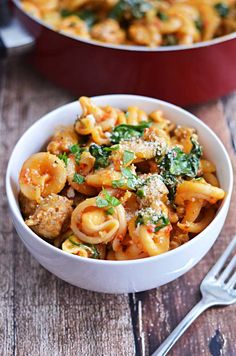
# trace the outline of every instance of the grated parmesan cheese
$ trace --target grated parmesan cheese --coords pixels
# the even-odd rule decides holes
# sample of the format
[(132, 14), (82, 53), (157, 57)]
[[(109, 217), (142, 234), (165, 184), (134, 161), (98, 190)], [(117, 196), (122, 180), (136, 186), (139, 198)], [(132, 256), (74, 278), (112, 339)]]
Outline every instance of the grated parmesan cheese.
[(89, 121), (93, 124), (96, 124), (96, 120), (93, 114), (89, 114), (89, 116), (88, 114), (86, 118), (90, 120)]
[(142, 176), (142, 181), (145, 178), (143, 185), (142, 184), (141, 188), (144, 194), (143, 198), (139, 198), (140, 207), (145, 207), (150, 205), (154, 202), (160, 200), (163, 196), (168, 194), (168, 190), (166, 186), (160, 178), (158, 174), (149, 174)]
[(71, 186), (67, 191), (67, 197), (70, 198), (74, 198), (75, 196), (75, 192), (73, 188)]
[(139, 138), (134, 138), (128, 141), (121, 141), (120, 144), (119, 151), (123, 151), (127, 150), (132, 151), (136, 154), (137, 157), (142, 157), (148, 158), (146, 157), (147, 155), (149, 159), (158, 155), (159, 156), (166, 152), (167, 148), (167, 146), (166, 142), (164, 138), (158, 137), (159, 138), (154, 141), (144, 141), (143, 139)]
[(159, 209), (154, 209), (151, 207), (145, 207), (147, 208), (143, 208), (135, 212), (135, 215), (140, 218), (140, 217), (143, 219), (144, 225), (154, 224), (158, 222), (163, 213), (160, 206)]
[(109, 132), (105, 132), (104, 135), (105, 137), (110, 138), (111, 137), (111, 133)]

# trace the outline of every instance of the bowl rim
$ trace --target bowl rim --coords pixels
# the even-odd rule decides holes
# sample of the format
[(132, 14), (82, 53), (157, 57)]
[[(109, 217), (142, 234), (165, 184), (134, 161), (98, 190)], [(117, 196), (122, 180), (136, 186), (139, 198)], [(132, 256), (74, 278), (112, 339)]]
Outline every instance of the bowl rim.
[(231, 40), (236, 39), (236, 31), (219, 37), (214, 38), (210, 40), (198, 42), (190, 45), (184, 45), (164, 46), (154, 47), (154, 48), (146, 46), (128, 45), (121, 45), (97, 41), (93, 39), (88, 39), (78, 36), (70, 34), (64, 31), (56, 31), (53, 27), (49, 25), (44, 21), (37, 18), (26, 12), (23, 8), (19, 0), (12, 0), (16, 7), (32, 20), (44, 27), (56, 33), (66, 37), (89, 45), (110, 49), (124, 51), (145, 52), (149, 52), (153, 53), (158, 52), (167, 52), (189, 50), (208, 47), (230, 41)]
[(217, 212), (217, 214), (208, 226), (203, 231), (187, 242), (177, 248), (156, 256), (152, 256), (144, 258), (131, 260), (107, 260), (86, 258), (71, 254), (70, 254), (55, 246), (50, 244), (31, 230), (25, 223), (21, 214), (19, 207), (13, 206), (13, 202), (15, 199), (11, 186), (10, 177), (12, 163), (13, 159), (18, 151), (18, 147), (23, 142), (30, 131), (41, 122), (47, 121), (49, 116), (60, 114), (61, 110), (64, 110), (68, 107), (78, 104), (78, 100), (63, 105), (47, 113), (37, 120), (24, 132), (15, 145), (11, 153), (8, 163), (5, 180), (7, 200), (12, 214), (15, 219), (32, 239), (36, 239), (38, 243), (43, 245), (54, 253), (55, 252), (62, 256), (82, 261), (85, 263), (94, 264), (101, 264), (117, 266), (139, 264), (145, 264), (155, 260), (157, 261), (166, 257), (170, 257), (182, 252), (197, 243), (197, 241), (201, 240), (203, 234), (206, 234), (211, 228), (221, 217), (230, 202), (233, 188), (233, 170), (231, 161), (227, 151), (222, 142), (212, 129), (194, 115), (186, 110), (178, 106), (159, 99), (139, 95), (125, 94), (109, 94), (107, 95), (100, 95), (91, 97), (92, 100), (101, 99), (106, 99), (107, 97), (108, 102), (114, 98), (127, 99), (133, 99), (151, 102), (163, 105), (188, 117), (199, 124), (213, 136), (226, 158), (225, 162), (229, 175), (229, 185), (227, 194)]

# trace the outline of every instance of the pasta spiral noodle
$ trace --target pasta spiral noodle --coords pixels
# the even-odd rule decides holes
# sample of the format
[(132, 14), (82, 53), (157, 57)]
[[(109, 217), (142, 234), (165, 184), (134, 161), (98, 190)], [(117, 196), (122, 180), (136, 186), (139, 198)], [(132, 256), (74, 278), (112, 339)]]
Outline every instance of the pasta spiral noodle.
[(101, 126), (96, 126), (91, 132), (92, 138), (95, 143), (101, 145), (105, 145), (109, 143), (109, 139), (105, 134), (102, 129)]
[(33, 155), (25, 161), (23, 165), (20, 173), (19, 180), (20, 188), (22, 192), (28, 199), (35, 200), (40, 203), (40, 197), (45, 197), (52, 193), (56, 193), (60, 192), (63, 188), (66, 182), (66, 177), (67, 175), (65, 166), (63, 162), (56, 156), (49, 153), (44, 152), (40, 152)]
[(87, 196), (91, 196), (96, 195), (97, 191), (94, 187), (90, 186), (85, 182), (83, 182), (79, 184), (75, 179), (75, 175), (78, 173), (88, 174), (92, 169), (94, 164), (95, 159), (91, 156), (89, 152), (82, 152), (80, 160), (79, 165), (76, 164), (75, 157), (71, 155), (68, 159), (67, 164), (67, 180), (70, 186), (78, 192)]
[(191, 222), (189, 221), (178, 223), (177, 224), (178, 227), (185, 232), (198, 234), (199, 233), (202, 231), (209, 225), (213, 218), (215, 214), (215, 210), (214, 208), (210, 208), (206, 211), (208, 212), (203, 216), (201, 220), (197, 222)]
[(107, 243), (111, 241), (118, 235), (124, 236), (126, 232), (127, 226), (124, 207), (120, 205), (114, 208), (114, 215), (106, 215), (105, 210), (97, 207), (96, 202), (96, 198), (89, 198), (83, 202), (78, 205), (72, 214), (71, 223), (71, 228), (75, 235), (81, 240), (85, 242), (94, 244), (103, 243)]
[(207, 183), (211, 184), (212, 186), (219, 187), (219, 183), (217, 177), (212, 173), (205, 173), (204, 172), (203, 177)]
[(108, 187), (112, 187), (112, 183), (114, 180), (118, 180), (121, 179), (121, 172), (120, 172), (106, 168), (102, 169), (100, 169), (92, 173), (87, 175), (85, 180), (87, 184), (93, 187), (97, 187), (98, 188), (103, 186)]
[(119, 44), (123, 42), (124, 42), (125, 37), (125, 33), (120, 27), (118, 22), (113, 19), (105, 19), (105, 20), (100, 22), (100, 23), (94, 25), (91, 31), (91, 36), (95, 39), (104, 42)]
[(65, 31), (73, 35), (81, 36), (85, 38), (89, 38), (89, 35), (88, 28), (85, 22), (75, 15), (71, 15), (62, 20), (61, 21), (58, 29), (61, 31)]
[(155, 234), (149, 232), (146, 226), (140, 226), (139, 231), (140, 237), (140, 241), (143, 247), (144, 251), (148, 253), (150, 257), (151, 256), (155, 256), (165, 252), (169, 250), (169, 233), (168, 235), (169, 230), (168, 228), (162, 229), (165, 231), (161, 231)]
[(160, 230), (156, 233), (150, 230), (148, 226), (143, 225), (135, 226), (135, 218), (130, 220), (128, 225), (129, 233), (133, 240), (139, 248), (141, 250), (145, 252), (150, 256), (155, 256), (165, 252), (169, 250), (170, 232), (170, 227), (168, 226)]
[(170, 244), (170, 249), (174, 249), (189, 241), (189, 237), (188, 233), (181, 230), (182, 229), (175, 228), (172, 234), (171, 233)]
[(58, 130), (52, 138), (47, 147), (47, 151), (53, 154), (58, 155), (61, 153), (70, 151), (70, 147), (78, 143), (78, 135), (74, 132), (73, 128), (63, 128), (59, 130)]
[(41, 19), (42, 17), (41, 12), (38, 6), (37, 6), (31, 2), (29, 1), (24, 1), (22, 4), (24, 10), (32, 16), (37, 17), (35, 18)]
[(198, 200), (191, 201), (187, 201), (185, 207), (185, 214), (183, 218), (183, 221), (194, 222), (198, 217), (203, 206), (204, 201), (201, 199), (196, 199)]
[(80, 239), (79, 239), (71, 232), (68, 237), (62, 244), (62, 250), (68, 253), (74, 254), (83, 257), (88, 258), (92, 257), (93, 258), (94, 253), (98, 254), (100, 259), (104, 259), (106, 254), (106, 247), (102, 244), (100, 244), (96, 245), (96, 250), (94, 246), (84, 244)]
[(81, 117), (76, 121), (75, 125), (75, 129), (79, 134), (83, 135), (87, 135), (91, 134), (93, 142), (100, 145), (105, 145), (109, 144), (109, 133), (106, 132), (112, 130), (110, 129), (114, 128), (118, 118), (118, 110), (108, 106), (102, 108), (98, 107), (92, 103), (90, 99), (86, 97), (80, 98), (80, 103), (83, 109), (83, 113)]
[(209, 160), (201, 159), (200, 162), (200, 168), (204, 174), (207, 173), (212, 173), (216, 171), (216, 169), (215, 165), (211, 162), (207, 161)]
[(143, 258), (148, 257), (148, 253), (145, 252), (139, 249), (137, 245), (133, 243), (131, 243), (128, 247), (126, 246), (119, 250), (114, 252), (114, 259), (117, 260), (130, 260)]
[(79, 133), (83, 135), (91, 133), (94, 128), (98, 125), (100, 126), (102, 130), (109, 130), (114, 127), (118, 117), (118, 111), (112, 107), (108, 106), (101, 108), (92, 103), (91, 99), (86, 97), (81, 97), (80, 102), (83, 112), (81, 117), (77, 120), (75, 126), (75, 130)]
[(184, 181), (180, 184), (178, 185), (175, 200), (176, 204), (183, 205), (186, 200), (190, 200), (201, 199), (205, 200), (212, 204), (216, 203), (217, 200), (220, 200), (224, 198), (225, 194), (223, 190), (221, 188), (215, 187), (205, 182), (201, 182), (194, 180), (190, 181)]

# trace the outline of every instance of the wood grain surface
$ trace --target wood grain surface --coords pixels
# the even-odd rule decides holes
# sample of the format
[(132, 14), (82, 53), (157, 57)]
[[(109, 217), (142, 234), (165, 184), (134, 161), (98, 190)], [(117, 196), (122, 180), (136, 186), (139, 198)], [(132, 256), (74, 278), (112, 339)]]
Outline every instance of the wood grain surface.
[[(38, 264), (19, 240), (8, 215), (4, 184), (5, 173), (8, 160), (15, 143), (26, 129), (45, 113), (76, 98), (43, 79), (22, 58), (0, 63), (0, 133), (1, 137), (0, 152), (1, 185), (0, 212), (0, 355), (40, 356), (75, 355), (91, 356), (96, 355), (150, 355), (168, 335), (171, 331), (200, 298), (199, 285), (203, 277), (224, 249), (236, 231), (236, 194), (234, 190), (230, 211), (224, 228), (215, 245), (203, 260), (189, 272), (175, 281), (158, 289), (130, 295), (113, 295), (93, 293), (71, 286), (55, 277)], [(224, 308), (213, 308), (205, 312), (187, 331), (169, 354), (173, 356), (223, 355), (230, 356), (236, 355), (236, 305)], [(224, 98), (199, 106), (188, 108), (210, 126), (220, 137), (226, 146), (235, 168), (236, 162), (235, 150), (236, 146), (236, 94), (232, 94)]]

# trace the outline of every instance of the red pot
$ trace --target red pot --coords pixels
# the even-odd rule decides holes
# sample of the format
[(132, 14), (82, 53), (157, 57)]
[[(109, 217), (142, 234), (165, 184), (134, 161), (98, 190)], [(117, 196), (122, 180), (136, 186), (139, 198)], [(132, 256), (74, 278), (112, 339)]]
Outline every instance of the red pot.
[(108, 45), (91, 41), (74, 38), (54, 31), (25, 13), (21, 9), (18, 2), (14, 0), (15, 14), (28, 31), (35, 39), (35, 46), (31, 54), (31, 60), (37, 69), (45, 76), (59, 85), (65, 87), (78, 96), (83, 95), (92, 96), (90, 95), (117, 93), (130, 93), (156, 97), (180, 105), (184, 105), (202, 102), (221, 96), (236, 89), (236, 33), (215, 39), (211, 41), (190, 46), (163, 47), (155, 49), (133, 46), (120, 46)]

